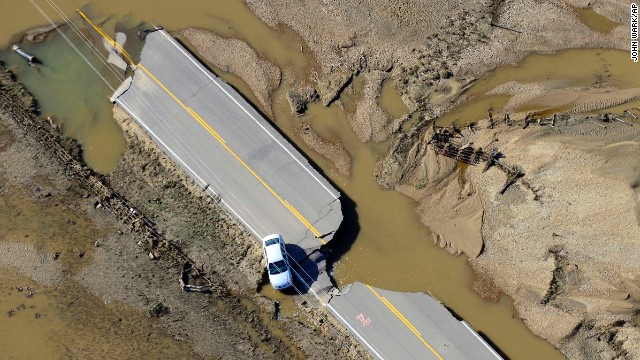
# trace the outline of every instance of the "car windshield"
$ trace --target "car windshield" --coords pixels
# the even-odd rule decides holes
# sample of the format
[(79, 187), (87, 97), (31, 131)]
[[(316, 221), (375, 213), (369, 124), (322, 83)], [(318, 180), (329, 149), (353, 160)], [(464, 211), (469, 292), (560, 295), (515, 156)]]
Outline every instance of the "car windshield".
[(286, 272), (288, 270), (288, 266), (284, 260), (281, 260), (274, 263), (270, 263), (269, 266), (269, 273), (273, 275), (274, 275)]
[(265, 247), (277, 244), (279, 243), (278, 238), (274, 238), (270, 239), (266, 241), (265, 242)]

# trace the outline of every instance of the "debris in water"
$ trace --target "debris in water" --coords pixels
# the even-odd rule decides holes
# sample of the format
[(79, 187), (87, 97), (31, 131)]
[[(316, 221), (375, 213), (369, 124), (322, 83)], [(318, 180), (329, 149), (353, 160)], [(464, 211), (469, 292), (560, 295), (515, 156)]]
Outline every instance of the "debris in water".
[(38, 61), (36, 57), (32, 55), (29, 54), (23, 50), (17, 45), (12, 45), (12, 50), (16, 51), (18, 54), (28, 60), (28, 64), (32, 66), (36, 66)]

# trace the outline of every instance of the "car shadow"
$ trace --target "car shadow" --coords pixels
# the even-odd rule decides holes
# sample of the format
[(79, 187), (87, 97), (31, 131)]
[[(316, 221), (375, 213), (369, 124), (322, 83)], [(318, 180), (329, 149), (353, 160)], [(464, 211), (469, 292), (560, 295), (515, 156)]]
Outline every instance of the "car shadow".
[[(339, 185), (330, 179), (325, 173), (306, 153), (301, 147), (274, 122), (273, 117), (266, 114), (258, 105), (253, 103), (248, 96), (232, 85), (228, 84), (257, 112), (270, 124), (272, 128), (276, 131), (287, 141), (289, 145), (302, 154), (310, 166), (315, 170), (340, 193), (340, 198), (343, 220), (333, 237), (326, 245), (321, 246), (322, 251), (329, 253), (329, 258), (324, 257), (327, 265), (321, 264), (322, 272), (326, 268), (330, 274), (333, 266), (349, 251), (356, 239), (360, 231), (360, 225), (358, 221), (358, 215), (356, 211), (357, 204), (341, 189)], [(308, 291), (309, 285), (316, 281), (320, 273), (316, 262), (315, 266), (304, 260), (304, 265), (299, 269), (301, 277), (308, 284), (296, 284)], [(219, 72), (214, 69), (198, 54), (191, 49), (188, 42), (180, 36), (174, 36), (174, 39), (203, 66), (209, 71), (219, 77)], [(307, 255), (305, 251), (297, 245), (291, 244), (287, 244), (287, 249), (292, 258), (300, 262)]]
[[(323, 248), (314, 249), (309, 255), (303, 248), (295, 244), (286, 244), (286, 250), (289, 256), (292, 270), (294, 274), (293, 279), (296, 290), (302, 293), (307, 293), (312, 285), (318, 281), (321, 271), (325, 271), (328, 252)], [(330, 283), (328, 284), (319, 284), (322, 285), (331, 285)]]

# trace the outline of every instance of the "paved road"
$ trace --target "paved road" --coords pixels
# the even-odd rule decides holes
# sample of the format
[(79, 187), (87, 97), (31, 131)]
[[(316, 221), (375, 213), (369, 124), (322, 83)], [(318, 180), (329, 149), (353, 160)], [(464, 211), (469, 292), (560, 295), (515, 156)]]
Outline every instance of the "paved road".
[(455, 319), (435, 300), (424, 294), (393, 293), (357, 283), (338, 293), (332, 286), (324, 270), (325, 253), (317, 251), (321, 245), (331, 240), (342, 219), (338, 192), (262, 117), (226, 83), (208, 71), (165, 31), (159, 30), (148, 35), (132, 80), (126, 80), (113, 97), (146, 131), (162, 149), (212, 196), (220, 199), (222, 205), (259, 238), (270, 233), (282, 233), (293, 258), (304, 264), (295, 268), (299, 278), (369, 350), (375, 357), (393, 359), (493, 359), (500, 358), (470, 329)]
[[(349, 319), (364, 341), (369, 343), (373, 354), (379, 358), (394, 359), (496, 359), (501, 358), (483, 339), (464, 322), (457, 320), (437, 301), (424, 293), (401, 293), (378, 289), (362, 283), (355, 283), (344, 288), (339, 295), (334, 296), (329, 304), (342, 315)], [(378, 301), (372, 301), (372, 296)]]
[(208, 71), (187, 53), (173, 38), (163, 31), (157, 31), (148, 35), (141, 59), (141, 64), (136, 71), (130, 88), (117, 98), (117, 103), (128, 111), (159, 144), (167, 152), (213, 196), (219, 195), (223, 204), (234, 214), (258, 237), (281, 232), (288, 243), (296, 244), (305, 249), (314, 248), (331, 239), (342, 220), (339, 193), (261, 116), (234, 90), (225, 82)]

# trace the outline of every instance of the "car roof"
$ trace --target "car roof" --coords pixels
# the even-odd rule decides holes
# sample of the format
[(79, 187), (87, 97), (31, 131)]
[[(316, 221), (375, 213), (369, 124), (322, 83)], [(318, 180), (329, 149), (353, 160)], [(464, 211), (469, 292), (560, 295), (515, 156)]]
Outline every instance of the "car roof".
[(279, 243), (276, 244), (268, 246), (265, 247), (265, 251), (267, 255), (267, 258), (270, 263), (276, 262), (284, 259), (283, 252), (282, 254), (282, 249)]

